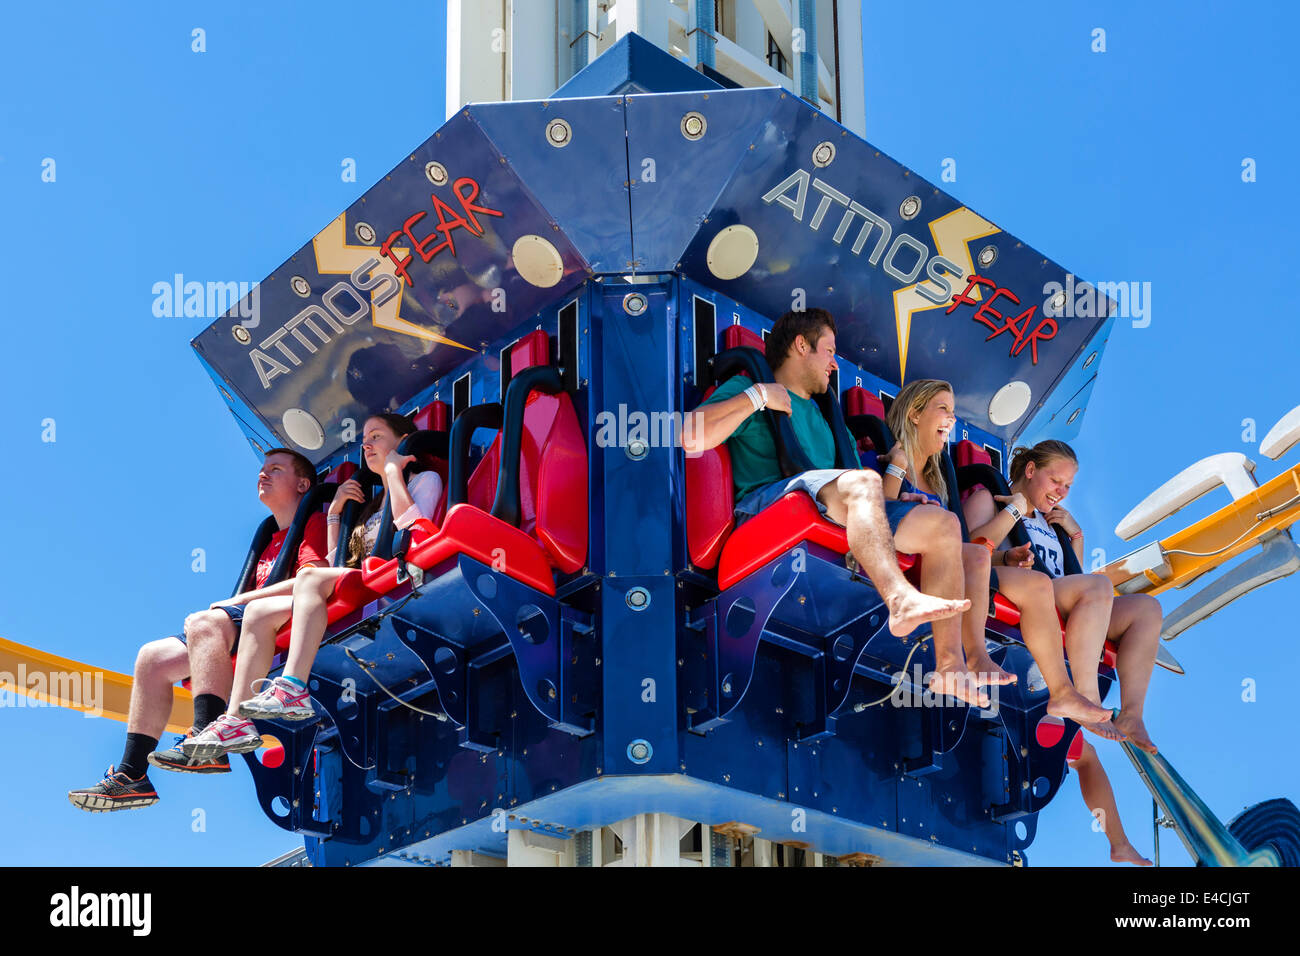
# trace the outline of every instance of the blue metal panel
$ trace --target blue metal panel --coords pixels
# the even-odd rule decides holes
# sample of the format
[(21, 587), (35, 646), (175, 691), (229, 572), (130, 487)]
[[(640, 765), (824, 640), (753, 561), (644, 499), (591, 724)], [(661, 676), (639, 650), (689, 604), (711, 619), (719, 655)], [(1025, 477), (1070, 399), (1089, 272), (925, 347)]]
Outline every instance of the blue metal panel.
[(624, 93), (667, 92), (722, 89), (718, 84), (635, 33), (628, 33), (558, 89), (552, 99), (569, 99), (583, 97), (606, 96)]
[[(628, 214), (628, 161), (625, 141), (622, 97), (611, 96), (589, 99), (533, 101), (470, 105), (465, 110), (546, 215), (575, 247), (590, 272), (622, 272), (630, 269), (633, 256)], [(561, 147), (548, 144), (547, 125), (558, 119), (570, 125), (568, 144)]]
[(1032, 444), (1040, 440), (1052, 438), (1068, 442), (1077, 436), (1082, 426), (1084, 414), (1099, 372), (1103, 351), (1111, 333), (1115, 320), (1113, 316), (1106, 321), (1097, 335), (1082, 348), (1073, 365), (1050, 396), (1042, 403), (1021, 437), (1021, 443)]
[[(627, 97), (627, 147), (631, 180), (631, 213), (638, 272), (659, 272), (679, 269), (687, 245), (716, 207), (723, 187), (735, 176), (736, 168), (765, 125), (781, 94), (778, 90), (746, 90), (744, 97), (709, 92)], [(682, 131), (682, 120), (689, 111), (701, 114), (707, 123), (703, 137), (687, 140)], [(711, 275), (695, 275), (702, 282), (710, 285)], [(645, 160), (653, 161), (653, 178), (648, 180), (651, 170)]]
[[(581, 281), (587, 272), (579, 255), (463, 110), (353, 205), (259, 286), (260, 315), (245, 337), (228, 318), (220, 319), (194, 340), (193, 347), (282, 444), (295, 447), (319, 463), (341, 448), (342, 421), (363, 419), (370, 411), (394, 408), (463, 361), (467, 352), (455, 345), (429, 340), (431, 333), (477, 349)], [(554, 245), (563, 263), (563, 277), (549, 290), (529, 284), (514, 269), (510, 250), (525, 235), (538, 235)], [(411, 257), (398, 313), (373, 304), (396, 279), (379, 280), (379, 273), (396, 268), (381, 246), (395, 234), (391, 258)], [(317, 448), (294, 444), (282, 421), (290, 408), (303, 409), (317, 420), (325, 435)], [(426, 164), (435, 162), (446, 168), (446, 183), (435, 187), (426, 174)], [(474, 213), (479, 230), (453, 224), (470, 221), (467, 203), (501, 214)], [(428, 263), (401, 232), (405, 223), (424, 248)], [(409, 323), (396, 330), (380, 326), (392, 317)], [(374, 232), (370, 242), (357, 237), (363, 223)], [(334, 313), (325, 311), (326, 299), (336, 304)], [(437, 230), (440, 215), (448, 224)]]
[[(672, 573), (672, 529), (678, 517), (673, 503), (678, 500), (670, 480), (671, 464), (677, 452), (671, 414), (674, 408), (676, 372), (674, 313), (668, 301), (673, 287), (671, 280), (658, 284), (604, 283), (593, 320), (600, 323), (600, 376), (592, 391), (599, 425), (590, 442), (590, 454), (602, 463), (605, 527), (603, 571), (623, 575)], [(627, 315), (623, 306), (625, 297), (634, 293), (648, 300), (648, 308), (640, 315)], [(632, 445), (639, 436), (646, 442), (644, 457), (635, 459)]]

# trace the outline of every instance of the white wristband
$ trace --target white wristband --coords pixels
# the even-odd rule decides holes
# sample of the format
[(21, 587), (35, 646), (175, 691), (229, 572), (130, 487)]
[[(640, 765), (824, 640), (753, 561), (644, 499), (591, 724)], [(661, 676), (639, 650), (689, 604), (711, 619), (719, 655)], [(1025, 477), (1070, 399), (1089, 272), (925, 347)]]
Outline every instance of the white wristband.
[(903, 469), (895, 464), (891, 463), (886, 467), (886, 474), (895, 477), (901, 481), (905, 479), (906, 473)]
[(756, 383), (758, 389), (761, 396), (761, 406), (764, 410), (768, 403), (768, 396), (764, 383), (758, 382), (760, 383)]
[(760, 411), (764, 407), (765, 403), (760, 396), (759, 390), (759, 386), (752, 385), (744, 390), (744, 394), (750, 399), (754, 412)]
[(1023, 519), (1023, 515), (1012, 503), (1007, 503), (1005, 506), (1005, 511), (1013, 516), (1014, 520), (1019, 521)]

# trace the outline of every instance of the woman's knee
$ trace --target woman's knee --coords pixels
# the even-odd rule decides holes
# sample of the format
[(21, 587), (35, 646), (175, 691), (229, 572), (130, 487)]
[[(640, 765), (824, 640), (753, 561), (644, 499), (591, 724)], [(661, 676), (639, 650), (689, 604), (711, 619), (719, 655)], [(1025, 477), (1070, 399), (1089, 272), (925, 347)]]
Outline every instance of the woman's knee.
[(267, 606), (267, 602), (253, 602), (246, 610), (243, 621), (243, 634), (249, 634), (259, 632), (266, 627), (277, 628), (287, 620), (291, 612), (291, 606)]
[(977, 574), (982, 573), (986, 575), (991, 567), (991, 553), (984, 545), (965, 543), (962, 548), (963, 562), (967, 569)]
[(1050, 604), (1055, 607), (1055, 596), (1052, 581), (1046, 574), (1030, 569), (1014, 569), (1014, 573), (1007, 575), (1000, 575), (1000, 581), (1007, 594), (1022, 607), (1029, 604)]
[(1150, 595), (1131, 595), (1129, 599), (1137, 604), (1137, 619), (1145, 624), (1158, 626), (1163, 623), (1163, 610), (1158, 600)]
[(1114, 588), (1108, 577), (1101, 573), (1092, 573), (1087, 575), (1088, 585), (1086, 596), (1091, 600), (1109, 603), (1113, 602), (1114, 596)]
[(923, 546), (922, 553), (931, 550), (959, 550), (962, 544), (960, 522), (954, 513), (936, 505), (923, 504), (913, 508), (902, 520), (908, 524), (908, 532), (910, 536), (919, 538)]
[(312, 595), (323, 596), (331, 589), (337, 575), (330, 573), (332, 569), (314, 568), (306, 568), (299, 572), (294, 579), (294, 594), (295, 598)]

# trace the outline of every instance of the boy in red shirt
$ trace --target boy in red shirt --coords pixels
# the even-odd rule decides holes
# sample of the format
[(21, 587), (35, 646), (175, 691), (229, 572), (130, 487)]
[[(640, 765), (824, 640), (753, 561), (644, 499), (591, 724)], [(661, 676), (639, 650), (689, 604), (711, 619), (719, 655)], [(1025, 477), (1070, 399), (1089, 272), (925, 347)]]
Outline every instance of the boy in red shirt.
[[(279, 529), (261, 554), (255, 574), (256, 589), (213, 604), (208, 609), (187, 616), (182, 634), (144, 644), (137, 655), (123, 758), (115, 768), (111, 766), (101, 782), (91, 787), (68, 792), (73, 805), (93, 813), (154, 805), (159, 799), (147, 776), (147, 763), (164, 769), (194, 773), (229, 773), (229, 759), (225, 754), (210, 760), (191, 760), (180, 750), (180, 741), (200, 731), (225, 711), (233, 680), (231, 660), (237, 649), (244, 609), (259, 598), (292, 594), (292, 578), (267, 587), (263, 586), (282, 547), (302, 496), (315, 484), (315, 471), (309, 459), (286, 448), (268, 450), (258, 475), (258, 497), (275, 518)], [(173, 684), (190, 675), (194, 700), (194, 726), (168, 750), (154, 752), (172, 709)], [(293, 573), (308, 567), (323, 567), (326, 563), (326, 524), (319, 511), (308, 518)]]

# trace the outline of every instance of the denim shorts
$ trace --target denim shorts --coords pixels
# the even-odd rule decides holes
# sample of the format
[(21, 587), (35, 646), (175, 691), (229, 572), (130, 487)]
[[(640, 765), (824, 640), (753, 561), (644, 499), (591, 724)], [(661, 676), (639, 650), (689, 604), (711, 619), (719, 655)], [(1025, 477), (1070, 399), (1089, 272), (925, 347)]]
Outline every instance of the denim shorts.
[[(235, 635), (230, 652), (232, 657), (236, 654), (241, 634), (243, 617), (245, 605), (223, 606), (218, 609), (224, 611), (233, 623), (235, 630)], [(174, 636), (184, 644), (188, 644), (183, 627), (181, 631)]]
[(797, 491), (804, 491), (812, 498), (822, 517), (831, 520), (827, 514), (827, 507), (817, 498), (821, 489), (844, 473), (845, 469), (824, 469), (807, 471), (760, 487), (751, 492), (734, 505), (734, 512), (737, 526), (776, 502), (786, 494)]

